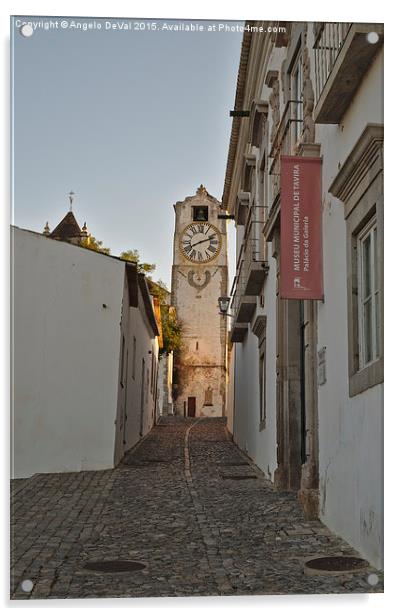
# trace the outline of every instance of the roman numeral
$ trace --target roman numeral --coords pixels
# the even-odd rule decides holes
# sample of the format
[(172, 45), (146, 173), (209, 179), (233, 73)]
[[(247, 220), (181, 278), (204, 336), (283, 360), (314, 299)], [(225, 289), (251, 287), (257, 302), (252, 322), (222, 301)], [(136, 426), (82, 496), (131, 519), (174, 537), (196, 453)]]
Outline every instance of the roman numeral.
[(192, 259), (194, 259), (196, 255), (196, 250), (193, 249), (190, 254), (189, 257)]
[(202, 253), (198, 251), (197, 254), (197, 258), (199, 261), (203, 261), (203, 257)]
[(192, 250), (191, 247), (190, 242), (189, 245), (184, 247), (184, 252), (185, 250), (186, 254), (189, 254), (191, 251)]
[(204, 233), (204, 225), (202, 224), (198, 224), (197, 227), (198, 232), (200, 233)]
[(213, 253), (217, 252), (216, 251), (216, 247), (211, 245), (206, 249), (212, 252)]

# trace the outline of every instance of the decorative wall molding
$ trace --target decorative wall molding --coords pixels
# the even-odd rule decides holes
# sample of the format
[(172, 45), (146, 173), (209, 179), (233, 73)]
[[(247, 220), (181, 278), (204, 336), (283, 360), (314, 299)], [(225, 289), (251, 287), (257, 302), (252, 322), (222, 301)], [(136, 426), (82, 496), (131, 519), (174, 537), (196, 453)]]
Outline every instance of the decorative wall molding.
[(209, 270), (207, 270), (203, 273), (195, 272), (194, 270), (190, 270), (187, 277), (189, 285), (195, 288), (199, 291), (203, 290), (209, 283), (211, 279), (211, 274)]
[[(346, 203), (350, 200), (356, 190), (366, 179), (367, 183), (366, 189), (371, 184), (374, 178), (383, 168), (383, 157), (382, 153), (384, 132), (383, 125), (377, 124), (367, 124), (359, 139), (341, 167), (336, 177), (329, 188), (329, 192), (335, 197)], [(345, 213), (347, 218), (352, 208)]]

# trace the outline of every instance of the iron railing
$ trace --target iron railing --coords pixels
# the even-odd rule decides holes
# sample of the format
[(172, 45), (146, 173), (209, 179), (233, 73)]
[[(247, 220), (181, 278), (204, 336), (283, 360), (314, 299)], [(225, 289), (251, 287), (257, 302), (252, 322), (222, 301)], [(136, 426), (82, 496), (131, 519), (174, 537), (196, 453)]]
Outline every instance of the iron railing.
[(270, 180), (269, 183), (269, 206), (271, 207), (280, 191), (280, 159), (281, 155), (292, 155), (294, 147), (301, 137), (303, 118), (302, 112), (303, 102), (296, 100), (289, 100), (284, 109), (283, 114), (274, 138), (269, 155), (270, 160), (269, 171)]
[(316, 24), (316, 37), (314, 45), (315, 67), (316, 101), (319, 99), (323, 90), (350, 29), (351, 23), (323, 23)]
[(266, 219), (264, 206), (251, 205), (249, 209), (242, 242), (236, 264), (236, 274), (232, 285), (231, 294), (231, 308), (235, 317), (238, 311), (241, 297), (246, 294), (246, 290), (253, 263), (265, 263), (267, 259), (267, 245), (262, 232)]

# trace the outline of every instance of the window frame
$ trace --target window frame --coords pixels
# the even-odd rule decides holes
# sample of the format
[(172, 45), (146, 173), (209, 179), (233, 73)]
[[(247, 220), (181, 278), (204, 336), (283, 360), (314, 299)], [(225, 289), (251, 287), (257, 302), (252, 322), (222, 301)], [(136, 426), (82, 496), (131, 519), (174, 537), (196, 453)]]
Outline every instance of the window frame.
[(294, 114), (291, 130), (291, 141), (292, 147), (296, 147), (301, 139), (303, 128), (303, 89), (304, 85), (303, 80), (303, 57), (301, 40), (290, 68), (289, 74), (290, 94), (290, 99), (294, 108)]
[[(380, 313), (379, 308), (380, 293), (379, 286), (379, 274), (377, 270), (377, 232), (378, 228), (376, 216), (373, 216), (367, 224), (358, 234), (357, 239), (358, 295), (358, 334), (359, 356), (359, 369), (361, 370), (379, 359), (379, 353), (380, 349), (379, 340), (379, 323), (377, 315)], [(366, 333), (365, 308), (369, 302), (371, 306), (371, 326), (370, 330), (371, 340), (371, 358), (367, 360), (366, 353)], [(364, 248), (369, 237), (370, 243), (369, 284), (369, 293), (365, 295), (365, 269)]]
[[(365, 127), (356, 143), (341, 167), (339, 172), (329, 188), (329, 192), (343, 203), (343, 210), (346, 228), (347, 271), (348, 345), (348, 372), (349, 396), (353, 397), (383, 382), (384, 378), (384, 332), (383, 313), (384, 286), (383, 267), (384, 255), (383, 251), (384, 231), (383, 227), (384, 213), (383, 184), (383, 124), (368, 123)], [(380, 316), (378, 332), (379, 338), (379, 357), (365, 365), (360, 358), (359, 288), (358, 238), (376, 218), (377, 228), (376, 256), (377, 270), (378, 308)]]

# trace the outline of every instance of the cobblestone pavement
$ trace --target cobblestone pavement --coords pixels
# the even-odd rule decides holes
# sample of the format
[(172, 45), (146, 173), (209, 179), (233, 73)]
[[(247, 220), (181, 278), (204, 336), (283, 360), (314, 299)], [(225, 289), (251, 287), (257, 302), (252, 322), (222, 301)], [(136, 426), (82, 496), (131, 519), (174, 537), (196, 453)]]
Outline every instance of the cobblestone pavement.
[[(310, 593), (353, 593), (383, 592), (382, 574), (371, 567), (359, 573), (336, 576), (312, 576), (304, 574), (304, 562), (308, 557), (331, 555), (357, 555), (350, 547), (319, 522), (306, 522), (294, 493), (275, 492), (260, 470), (233, 444), (222, 420), (164, 418), (141, 443), (129, 452), (118, 469), (104, 471), (35, 475), (31, 478), (12, 481), (12, 554), (11, 597), (15, 599), (111, 597), (133, 597)], [(131, 559), (146, 563), (146, 568), (140, 571), (121, 573), (100, 573), (84, 570), (87, 560)], [(27, 592), (21, 588), (23, 580), (31, 580), (34, 588)], [(369, 574), (376, 574), (379, 580), (375, 586), (368, 583)]]

